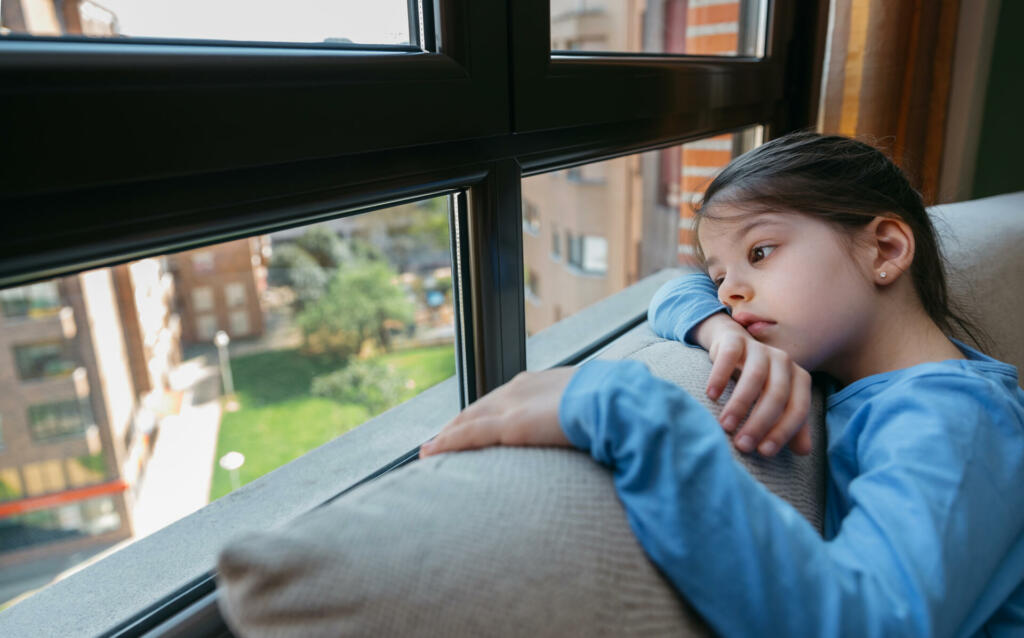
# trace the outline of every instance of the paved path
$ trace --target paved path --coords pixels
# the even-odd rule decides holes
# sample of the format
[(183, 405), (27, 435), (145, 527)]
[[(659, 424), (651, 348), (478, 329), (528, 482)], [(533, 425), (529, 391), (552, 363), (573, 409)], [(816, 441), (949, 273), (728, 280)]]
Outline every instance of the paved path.
[(221, 415), (218, 369), (200, 360), (193, 360), (182, 366), (180, 382), (185, 389), (181, 414), (167, 418), (162, 422), (152, 455), (147, 464), (134, 509), (135, 541), (199, 509), (208, 503)]

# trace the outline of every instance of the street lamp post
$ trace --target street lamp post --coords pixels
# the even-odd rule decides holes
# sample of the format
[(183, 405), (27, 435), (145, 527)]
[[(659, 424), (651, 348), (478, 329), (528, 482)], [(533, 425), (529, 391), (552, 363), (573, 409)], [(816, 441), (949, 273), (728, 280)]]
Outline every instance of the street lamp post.
[(227, 333), (223, 330), (219, 330), (214, 337), (214, 342), (218, 349), (219, 362), (223, 386), (223, 392), (225, 396), (230, 396), (234, 394), (233, 380), (230, 365), (228, 346), (230, 339)]
[(218, 464), (224, 469), (229, 471), (233, 488), (234, 491), (240, 487), (239, 469), (244, 464), (245, 458), (242, 453), (235, 451), (230, 451), (221, 457)]

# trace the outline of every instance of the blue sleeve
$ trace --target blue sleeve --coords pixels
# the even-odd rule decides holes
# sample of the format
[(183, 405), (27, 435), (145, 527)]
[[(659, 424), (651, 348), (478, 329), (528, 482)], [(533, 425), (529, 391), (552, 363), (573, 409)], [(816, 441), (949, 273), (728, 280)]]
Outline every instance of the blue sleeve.
[(717, 312), (727, 310), (726, 306), (719, 302), (715, 285), (704, 272), (685, 274), (662, 285), (651, 300), (648, 311), (648, 321), (654, 332), (663, 338), (677, 340), (693, 347), (700, 347), (692, 338), (692, 331), (703, 321)]
[[(859, 449), (860, 474), (849, 486), (853, 505), (835, 538), (826, 542), (796, 510), (762, 486), (732, 458), (725, 436), (709, 412), (674, 384), (654, 378), (641, 363), (593, 361), (581, 367), (569, 385), (560, 406), (560, 421), (569, 441), (612, 469), (615, 485), (634, 533), (650, 558), (720, 635), (833, 636), (953, 635), (959, 631), (1000, 561), (1015, 560), (1008, 568), (1017, 580), (1024, 571), (1024, 553), (1020, 552), (1024, 512), (1020, 426), (994, 426), (986, 414), (968, 407), (972, 422), (949, 437), (950, 408), (962, 415), (968, 392), (956, 384), (876, 409)], [(988, 614), (1006, 598), (1002, 593)]]

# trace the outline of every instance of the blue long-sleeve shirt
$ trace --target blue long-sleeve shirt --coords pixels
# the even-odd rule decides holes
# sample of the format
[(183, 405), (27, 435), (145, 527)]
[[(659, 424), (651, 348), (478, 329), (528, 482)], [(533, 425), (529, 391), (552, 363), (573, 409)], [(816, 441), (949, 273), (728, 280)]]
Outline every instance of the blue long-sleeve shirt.
[[(957, 342), (967, 359), (923, 364), (863, 378), (828, 396), (826, 418), (829, 470), (824, 539), (795, 509), (762, 486), (732, 458), (727, 438), (713, 416), (677, 386), (652, 376), (638, 361), (589, 361), (573, 376), (560, 405), (560, 421), (568, 440), (610, 468), (633, 531), (649, 556), (719, 634), (726, 636), (1024, 636), (1024, 392), (1018, 388), (1016, 369)], [(720, 310), (713, 284), (701, 273), (670, 281), (655, 296), (648, 315), (654, 331), (662, 336), (691, 342), (690, 333), (704, 318)]]

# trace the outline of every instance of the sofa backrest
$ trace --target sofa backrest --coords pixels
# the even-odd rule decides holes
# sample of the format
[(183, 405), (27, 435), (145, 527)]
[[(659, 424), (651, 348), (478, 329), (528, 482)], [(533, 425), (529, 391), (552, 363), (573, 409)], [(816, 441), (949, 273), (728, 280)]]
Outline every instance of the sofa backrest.
[(929, 211), (940, 238), (941, 247), (947, 260), (951, 298), (987, 335), (991, 341), (990, 355), (1015, 366), (1020, 370), (1024, 369), (1024, 191), (998, 196), (932, 207)]

